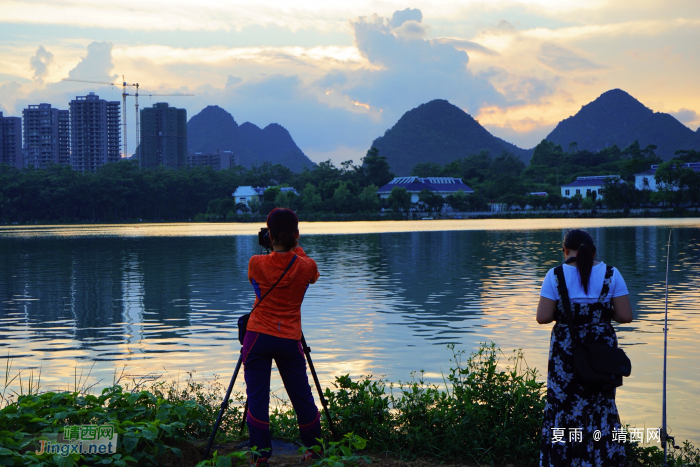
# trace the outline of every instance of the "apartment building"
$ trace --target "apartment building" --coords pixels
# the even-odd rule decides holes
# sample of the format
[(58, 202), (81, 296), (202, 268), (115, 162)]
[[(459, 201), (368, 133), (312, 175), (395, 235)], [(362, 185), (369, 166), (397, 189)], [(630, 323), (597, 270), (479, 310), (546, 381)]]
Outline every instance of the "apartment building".
[(51, 104), (42, 103), (37, 105), (29, 105), (23, 112), (23, 137), (24, 143), (25, 165), (32, 165), (38, 168), (44, 168), (52, 164), (70, 164), (70, 122), (69, 111), (52, 108)]
[(93, 91), (86, 96), (78, 96), (70, 102), (70, 139), (71, 154), (70, 158), (73, 169), (77, 171), (95, 171), (100, 167), (111, 162), (117, 162), (121, 159), (120, 150), (120, 103), (116, 101), (108, 101), (101, 99)]

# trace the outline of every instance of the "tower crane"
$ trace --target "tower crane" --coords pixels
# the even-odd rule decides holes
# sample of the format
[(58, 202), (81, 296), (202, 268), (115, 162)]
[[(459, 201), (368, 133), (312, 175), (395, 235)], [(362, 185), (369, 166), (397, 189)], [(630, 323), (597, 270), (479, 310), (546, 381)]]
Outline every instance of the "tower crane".
[[(133, 96), (135, 99), (135, 111), (136, 137), (137, 159), (140, 159), (140, 138), (139, 105), (138, 101), (139, 93), (139, 83), (127, 83), (123, 74), (122, 76), (122, 83), (117, 83), (102, 81), (83, 80), (79, 79), (63, 78), (62, 81), (96, 84), (115, 86), (122, 85), (122, 97), (123, 101), (122, 108), (122, 122), (123, 144), (123, 157), (127, 157), (127, 128), (126, 105), (126, 96)], [(144, 96), (195, 96), (192, 94), (159, 94), (151, 92), (147, 92)], [(130, 94), (126, 92), (126, 87), (135, 87), (135, 94)]]
[[(122, 106), (122, 132), (123, 136), (122, 140), (123, 144), (123, 157), (127, 157), (127, 127), (126, 104), (126, 97), (130, 95), (126, 91), (127, 86), (131, 86), (136, 87), (136, 95), (138, 95), (138, 91), (139, 83), (127, 83), (123, 74), (122, 76), (122, 97), (123, 101)], [(83, 83), (100, 84), (114, 86), (119, 86), (121, 83), (116, 83), (103, 81), (81, 80), (79, 79), (63, 78), (62, 81), (78, 82)]]

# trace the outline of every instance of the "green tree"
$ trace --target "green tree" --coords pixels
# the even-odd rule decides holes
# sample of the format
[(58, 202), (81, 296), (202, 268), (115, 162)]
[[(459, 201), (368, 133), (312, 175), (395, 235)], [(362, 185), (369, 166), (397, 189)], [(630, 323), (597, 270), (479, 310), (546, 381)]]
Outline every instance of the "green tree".
[(344, 213), (351, 213), (356, 211), (358, 202), (357, 197), (351, 193), (345, 182), (341, 182), (334, 192), (333, 197), (333, 203), (337, 212)]
[(595, 200), (592, 196), (587, 196), (581, 200), (581, 207), (588, 210), (593, 209), (595, 206)]
[(438, 177), (443, 176), (444, 167), (438, 163), (430, 162), (422, 162), (424, 163), (419, 163), (414, 166), (411, 172), (412, 175), (420, 177)]
[(459, 212), (465, 211), (469, 208), (469, 204), (468, 195), (461, 189), (456, 192), (445, 197), (445, 201), (454, 211)]
[(392, 210), (407, 212), (411, 207), (411, 196), (405, 188), (396, 186), (393, 187), (387, 200), (388, 204)]
[(606, 180), (602, 190), (603, 200), (606, 206), (611, 209), (621, 209), (625, 207), (629, 207), (633, 202), (633, 194), (634, 188), (627, 182), (617, 179), (610, 178)]
[(251, 213), (255, 214), (259, 211), (261, 204), (259, 200), (258, 196), (252, 196), (247, 202), (248, 207)]
[(533, 165), (538, 165), (552, 167), (561, 167), (564, 160), (564, 154), (561, 145), (555, 145), (554, 142), (543, 139), (534, 149), (530, 164)]
[(367, 152), (366, 156), (362, 159), (363, 163), (362, 168), (366, 176), (366, 185), (372, 184), (378, 187), (382, 187), (394, 178), (394, 174), (390, 170), (389, 164), (384, 156), (379, 155), (379, 150), (373, 146)]
[(359, 205), (361, 211), (370, 212), (378, 212), (380, 205), (380, 199), (378, 193), (378, 188), (373, 184), (364, 188), (358, 197)]
[(665, 163), (660, 164), (655, 174), (656, 184), (665, 201), (670, 202), (677, 206), (681, 204), (686, 196), (685, 191), (692, 185), (694, 185), (695, 171), (691, 168), (685, 167), (683, 162), (678, 159), (673, 159)]
[(418, 194), (419, 201), (425, 205), (429, 211), (439, 212), (445, 204), (445, 199), (440, 195), (429, 190), (425, 189)]
[(310, 183), (307, 183), (301, 194), (301, 201), (304, 212), (319, 212), (322, 208), (323, 204), (321, 196), (317, 191), (316, 187)]

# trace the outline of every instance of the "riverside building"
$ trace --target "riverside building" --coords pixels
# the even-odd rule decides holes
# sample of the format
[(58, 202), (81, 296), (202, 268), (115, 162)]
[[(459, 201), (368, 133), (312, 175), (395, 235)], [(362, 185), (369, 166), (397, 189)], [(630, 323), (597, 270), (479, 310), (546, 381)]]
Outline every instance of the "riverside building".
[(42, 103), (37, 105), (29, 105), (23, 112), (23, 130), (25, 164), (34, 166), (38, 168), (45, 168), (52, 164), (70, 164), (70, 119), (68, 110), (61, 110), (54, 108), (49, 104)]
[(407, 177), (397, 177), (385, 185), (379, 188), (378, 191), (380, 198), (388, 198), (393, 188), (398, 187), (405, 188), (411, 196), (411, 202), (416, 204), (419, 200), (420, 191), (427, 190), (445, 197), (451, 194), (454, 194), (460, 190), (466, 194), (471, 194), (475, 191), (465, 184), (460, 178), (446, 177), (422, 177), (411, 176)]
[(162, 164), (175, 170), (188, 165), (187, 138), (187, 119), (186, 110), (171, 107), (166, 103), (156, 103), (152, 107), (142, 109), (140, 116), (140, 136), (139, 163), (142, 168), (154, 168)]
[(0, 112), (0, 164), (6, 164), (21, 169), (23, 166), (23, 157), (21, 140), (22, 130), (20, 117), (4, 117), (2, 112)]
[(120, 103), (116, 101), (108, 101), (101, 99), (92, 91), (86, 96), (78, 96), (70, 102), (71, 165), (75, 171), (95, 171), (100, 167), (111, 162), (118, 162), (120, 158)]

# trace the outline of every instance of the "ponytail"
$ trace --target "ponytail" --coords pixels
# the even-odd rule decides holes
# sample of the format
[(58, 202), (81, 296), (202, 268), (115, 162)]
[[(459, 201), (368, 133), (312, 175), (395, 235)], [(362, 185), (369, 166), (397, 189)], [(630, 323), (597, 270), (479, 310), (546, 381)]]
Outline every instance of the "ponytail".
[(578, 229), (568, 231), (564, 239), (564, 247), (568, 249), (577, 251), (576, 260), (576, 266), (578, 270), (584, 292), (588, 295), (588, 290), (594, 259), (596, 252), (596, 247), (590, 234), (584, 230)]
[(579, 272), (582, 287), (585, 293), (588, 294), (588, 289), (594, 258), (594, 252), (587, 244), (582, 244), (578, 249), (576, 257), (576, 265)]

